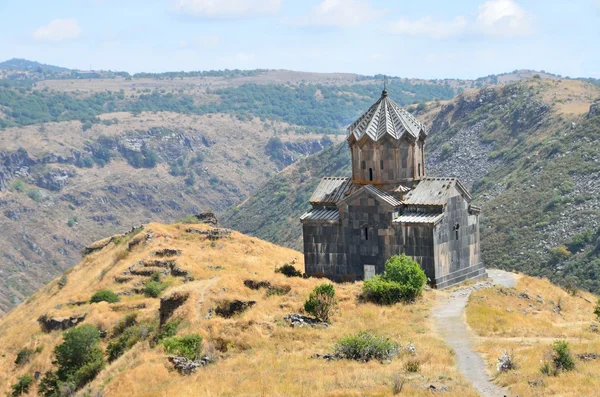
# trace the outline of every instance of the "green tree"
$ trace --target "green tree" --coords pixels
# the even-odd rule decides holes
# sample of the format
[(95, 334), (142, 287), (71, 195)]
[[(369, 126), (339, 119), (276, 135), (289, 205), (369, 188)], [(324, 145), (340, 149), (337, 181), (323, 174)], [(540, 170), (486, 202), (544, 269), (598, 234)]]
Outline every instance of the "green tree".
[(30, 388), (33, 383), (33, 377), (30, 375), (24, 375), (17, 378), (19, 381), (11, 386), (11, 395), (16, 397), (21, 395), (29, 393)]
[(304, 307), (305, 311), (313, 315), (317, 318), (323, 321), (329, 321), (331, 315), (337, 305), (337, 301), (335, 297), (335, 290), (333, 284), (326, 283), (318, 286), (311, 292), (307, 301), (305, 302)]
[(553, 356), (552, 358), (555, 369), (557, 372), (564, 371), (572, 371), (575, 367), (575, 363), (571, 354), (569, 346), (567, 342), (563, 340), (555, 341), (553, 345)]
[(600, 321), (600, 298), (598, 298), (598, 300), (594, 309), (594, 313), (596, 317), (597, 320)]
[(380, 304), (393, 304), (400, 301), (404, 301), (408, 302), (413, 301), (420, 296), (427, 279), (425, 274), (418, 263), (403, 254), (400, 256), (392, 256), (386, 263), (383, 275), (378, 275), (364, 282), (363, 293), (367, 299)]
[(90, 381), (101, 371), (105, 364), (102, 351), (99, 345), (100, 337), (100, 332), (93, 325), (87, 324), (69, 330), (64, 333), (64, 342), (54, 348), (55, 360), (58, 367), (57, 374), (58, 379), (63, 382), (73, 382), (76, 388), (80, 388)]

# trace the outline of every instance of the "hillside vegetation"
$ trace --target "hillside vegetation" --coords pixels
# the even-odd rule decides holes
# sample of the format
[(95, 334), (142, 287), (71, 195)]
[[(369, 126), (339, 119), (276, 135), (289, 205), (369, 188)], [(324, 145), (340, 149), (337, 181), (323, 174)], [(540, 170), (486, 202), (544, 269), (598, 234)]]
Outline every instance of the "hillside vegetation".
[[(591, 291), (599, 291), (600, 258), (598, 248), (598, 237), (600, 233), (600, 146), (594, 144), (600, 137), (600, 106), (595, 100), (600, 97), (600, 89), (591, 83), (567, 80), (534, 79), (467, 92), (446, 103), (434, 102), (417, 111), (417, 116), (429, 125), (429, 137), (426, 147), (426, 167), (430, 176), (451, 176), (459, 178), (472, 189), (476, 204), (482, 205), (481, 245), (484, 264), (493, 267), (518, 270), (534, 275), (542, 275), (562, 284), (578, 285)], [(345, 143), (336, 147), (293, 165), (283, 173), (276, 176), (250, 198), (226, 214), (223, 221), (239, 230), (291, 247), (300, 248), (301, 229), (298, 218), (308, 207), (307, 200), (322, 176), (349, 176), (349, 152)]]
[[(512, 394), (524, 397), (546, 396), (551, 395), (570, 397), (595, 395), (600, 387), (600, 353), (600, 334), (593, 313), (598, 298), (588, 293), (575, 290), (566, 291), (552, 284), (547, 280), (521, 276), (515, 288), (497, 287), (476, 292), (470, 296), (466, 312), (467, 322), (478, 336), (477, 341), (477, 350), (483, 354), (486, 359), (489, 371), (499, 385), (510, 388)], [(565, 371), (554, 376), (545, 374), (540, 370), (543, 364), (551, 361), (553, 343), (559, 340), (567, 341), (576, 368), (572, 371)], [(516, 369), (507, 371), (497, 371), (498, 358), (506, 351), (511, 355), (516, 365)]]
[[(432, 385), (448, 396), (476, 397), (476, 393), (456, 371), (453, 354), (432, 331), (430, 310), (440, 292), (428, 291), (412, 305), (382, 306), (360, 302), (361, 283), (334, 285), (338, 305), (328, 327), (292, 327), (283, 319), (286, 315), (300, 312), (311, 291), (324, 280), (287, 277), (274, 270), (287, 263), (303, 271), (302, 254), (238, 233), (203, 225), (187, 224), (165, 225), (153, 223), (141, 229), (100, 241), (90, 246), (82, 262), (43, 288), (0, 320), (0, 390), (7, 391), (22, 378), (40, 373), (42, 377), (30, 385), (31, 395), (52, 376), (55, 347), (74, 334), (52, 329), (57, 324), (77, 322), (77, 328), (92, 334), (94, 329), (100, 330), (97, 346), (101, 354), (98, 374), (79, 391), (87, 395), (134, 396), (190, 395), (200, 396), (317, 395), (381, 396), (402, 390), (402, 395), (429, 396)], [(400, 345), (399, 355), (388, 362), (375, 360), (364, 362), (312, 358), (316, 354), (330, 353), (341, 338), (369, 330)], [(210, 357), (210, 363), (188, 376), (177, 373), (167, 357), (174, 354), (197, 355), (195, 344), (200, 338), (202, 354)], [(229, 312), (236, 301), (248, 304), (242, 313)], [(116, 292), (119, 302), (89, 303), (90, 299), (115, 301), (107, 291)], [(156, 298), (147, 291), (158, 285), (163, 289)]]

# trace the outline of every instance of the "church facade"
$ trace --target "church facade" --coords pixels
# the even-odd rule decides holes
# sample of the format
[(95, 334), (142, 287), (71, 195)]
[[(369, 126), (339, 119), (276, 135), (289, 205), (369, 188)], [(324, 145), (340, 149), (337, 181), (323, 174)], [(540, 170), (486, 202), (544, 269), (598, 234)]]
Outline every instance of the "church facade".
[(325, 277), (337, 281), (350, 281), (366, 279), (383, 272), (385, 261), (392, 255), (406, 254), (418, 262), (434, 287), (445, 288), (463, 281), (487, 276), (480, 258), (479, 245), (479, 209), (471, 204), (471, 196), (465, 187), (455, 178), (427, 178), (424, 160), (424, 147), (427, 134), (425, 127), (416, 118), (390, 99), (384, 89), (381, 98), (349, 127), (347, 140), (352, 156), (352, 178), (324, 177), (310, 198), (311, 209), (300, 217), (303, 228), (305, 266), (307, 275)]

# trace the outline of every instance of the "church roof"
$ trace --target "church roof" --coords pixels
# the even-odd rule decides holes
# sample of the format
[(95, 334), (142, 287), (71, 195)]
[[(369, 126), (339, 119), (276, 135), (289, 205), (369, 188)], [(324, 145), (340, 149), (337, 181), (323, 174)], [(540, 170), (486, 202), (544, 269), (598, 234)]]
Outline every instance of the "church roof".
[(324, 177), (319, 184), (313, 193), (309, 201), (311, 204), (330, 205), (335, 205), (338, 201), (344, 197), (344, 193), (352, 186), (352, 182), (350, 178), (336, 177)]
[(394, 219), (392, 223), (417, 224), (436, 224), (442, 220), (445, 214), (415, 213), (406, 213)]
[(467, 201), (471, 201), (471, 196), (459, 180), (455, 178), (424, 178), (419, 183), (416, 188), (409, 192), (403, 201), (404, 204), (411, 205), (445, 205), (450, 198), (461, 194)]
[(366, 135), (374, 141), (377, 141), (388, 135), (395, 139), (400, 139), (407, 134), (414, 139), (418, 138), (422, 132), (426, 136), (425, 126), (412, 115), (388, 97), (387, 92), (384, 90), (381, 97), (361, 116), (351, 125), (348, 128), (348, 137), (354, 136), (355, 140), (359, 140)]
[(339, 220), (339, 213), (338, 209), (326, 209), (320, 208), (322, 209), (313, 209), (307, 212), (300, 217), (301, 221), (307, 220), (330, 221), (335, 221)]
[(365, 184), (364, 189), (368, 191), (394, 207), (398, 206), (402, 204), (398, 199), (388, 193), (383, 191), (372, 185), (366, 185)]

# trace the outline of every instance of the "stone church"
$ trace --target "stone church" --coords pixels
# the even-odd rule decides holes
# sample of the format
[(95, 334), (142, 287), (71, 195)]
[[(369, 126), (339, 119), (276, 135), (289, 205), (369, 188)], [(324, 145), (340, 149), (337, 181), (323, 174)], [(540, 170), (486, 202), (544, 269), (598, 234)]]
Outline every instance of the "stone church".
[(381, 97), (349, 127), (347, 141), (352, 155), (352, 178), (324, 177), (310, 198), (312, 209), (300, 217), (303, 228), (305, 266), (307, 275), (325, 277), (337, 281), (351, 281), (365, 279), (383, 272), (386, 260), (393, 255), (405, 253), (418, 262), (434, 287), (445, 288), (468, 279), (484, 277), (487, 273), (480, 259), (479, 220), (480, 209), (471, 204), (471, 195), (457, 178), (427, 178), (424, 159), (424, 148), (427, 132), (423, 124), (388, 97), (384, 89)]

